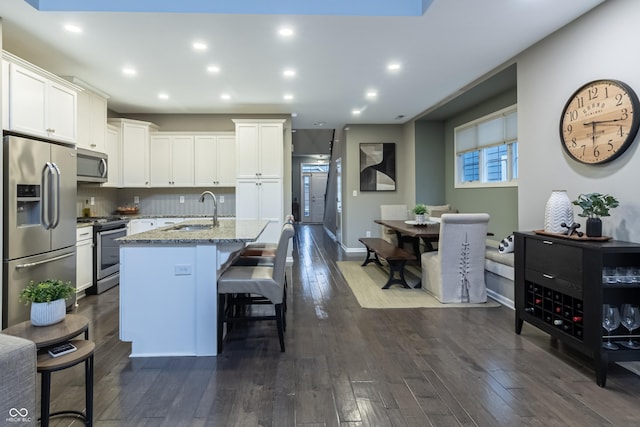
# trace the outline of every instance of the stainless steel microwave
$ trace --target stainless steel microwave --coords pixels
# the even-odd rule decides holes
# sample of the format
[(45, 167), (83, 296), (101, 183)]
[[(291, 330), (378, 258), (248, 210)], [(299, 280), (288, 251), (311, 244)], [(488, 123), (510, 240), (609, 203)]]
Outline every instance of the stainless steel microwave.
[(107, 181), (108, 177), (108, 154), (85, 149), (79, 148), (77, 150), (77, 182), (92, 182), (103, 183)]

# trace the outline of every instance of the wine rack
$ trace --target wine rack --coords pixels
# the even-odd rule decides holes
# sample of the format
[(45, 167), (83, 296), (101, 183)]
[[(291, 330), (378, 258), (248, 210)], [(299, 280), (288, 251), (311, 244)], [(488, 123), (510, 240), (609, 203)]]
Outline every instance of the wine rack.
[[(640, 305), (640, 282), (607, 283), (608, 272), (620, 267), (625, 271), (629, 269), (640, 269), (640, 244), (611, 240), (607, 242), (571, 240), (524, 232), (515, 232), (515, 333), (521, 334), (524, 321), (544, 331), (554, 338), (594, 359), (595, 378), (598, 385), (605, 387), (607, 370), (609, 362), (640, 360), (640, 351), (621, 346), (616, 350), (605, 349), (602, 345), (609, 338), (602, 326), (602, 314), (603, 304), (611, 304), (619, 307), (625, 303)], [(622, 326), (611, 332), (612, 340), (621, 340), (629, 336)]]
[(525, 306), (524, 311), (534, 317), (540, 319), (545, 323), (554, 327), (560, 331), (579, 340), (583, 340), (583, 303), (581, 299), (570, 296), (557, 291), (528, 281), (526, 285)]

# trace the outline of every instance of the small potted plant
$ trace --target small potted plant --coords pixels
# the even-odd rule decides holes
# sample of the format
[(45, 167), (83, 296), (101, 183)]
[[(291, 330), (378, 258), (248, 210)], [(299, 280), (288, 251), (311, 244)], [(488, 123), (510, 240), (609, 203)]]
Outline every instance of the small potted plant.
[(66, 305), (65, 300), (75, 294), (75, 287), (71, 285), (71, 282), (64, 282), (60, 280), (50, 279), (39, 281), (40, 282), (32, 281), (23, 289), (19, 295), (19, 300), (26, 305), (31, 303), (31, 323), (35, 326), (47, 326), (62, 321), (66, 314)]
[(608, 194), (604, 195), (600, 193), (588, 193), (586, 194), (580, 194), (577, 200), (572, 201), (573, 204), (582, 208), (582, 213), (577, 214), (581, 217), (586, 217), (586, 235), (589, 237), (602, 237), (602, 221), (599, 217), (610, 216), (609, 210), (619, 206), (619, 202), (615, 197)]
[(426, 221), (425, 216), (429, 214), (429, 210), (425, 204), (418, 204), (413, 208), (413, 212), (415, 215), (415, 219), (416, 223), (423, 223)]

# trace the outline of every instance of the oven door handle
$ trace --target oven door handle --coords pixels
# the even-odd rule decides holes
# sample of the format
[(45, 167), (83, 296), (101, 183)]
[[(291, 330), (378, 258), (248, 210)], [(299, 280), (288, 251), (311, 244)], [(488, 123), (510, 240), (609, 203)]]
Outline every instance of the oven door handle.
[(126, 224), (125, 226), (110, 230), (100, 231), (96, 234), (100, 235), (105, 236), (113, 234), (123, 232), (121, 231), (126, 231)]

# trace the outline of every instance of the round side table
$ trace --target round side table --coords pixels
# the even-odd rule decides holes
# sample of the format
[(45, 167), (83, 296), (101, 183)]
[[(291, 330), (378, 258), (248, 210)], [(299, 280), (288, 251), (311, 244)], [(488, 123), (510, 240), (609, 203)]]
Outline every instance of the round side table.
[[(38, 351), (37, 360), (37, 372), (41, 374), (41, 426), (48, 427), (50, 417), (67, 415), (81, 418), (87, 426), (91, 426), (93, 419), (93, 367), (95, 344), (89, 340), (88, 319), (83, 316), (68, 313), (63, 321), (49, 326), (33, 326), (29, 320), (2, 330), (2, 333), (27, 339), (34, 342)], [(69, 368), (83, 362), (85, 363), (85, 400), (86, 408), (85, 412), (73, 410), (59, 411), (50, 414), (50, 399), (51, 373)], [(83, 333), (85, 340), (76, 340), (70, 341), (78, 350), (55, 358), (49, 356), (48, 349), (77, 337)]]

